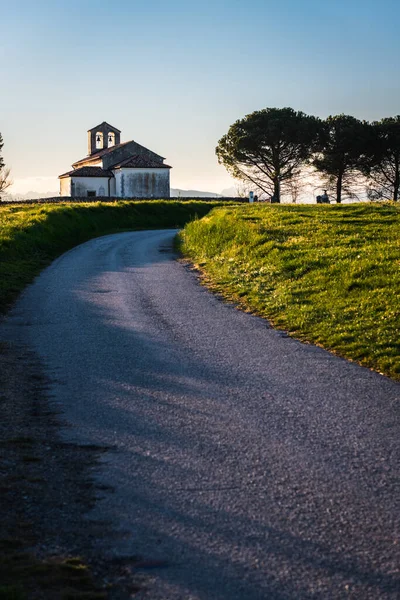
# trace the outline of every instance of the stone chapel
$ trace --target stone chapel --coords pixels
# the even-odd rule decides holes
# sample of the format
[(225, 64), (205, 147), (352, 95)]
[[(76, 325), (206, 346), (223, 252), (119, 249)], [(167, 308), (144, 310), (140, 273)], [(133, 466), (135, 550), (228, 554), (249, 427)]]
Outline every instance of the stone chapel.
[(60, 184), (60, 195), (70, 197), (106, 197), (129, 198), (170, 198), (170, 166), (164, 163), (164, 158), (134, 141), (121, 142), (121, 131), (105, 122), (104, 122), (88, 131), (88, 156), (72, 164), (73, 170), (59, 176)]

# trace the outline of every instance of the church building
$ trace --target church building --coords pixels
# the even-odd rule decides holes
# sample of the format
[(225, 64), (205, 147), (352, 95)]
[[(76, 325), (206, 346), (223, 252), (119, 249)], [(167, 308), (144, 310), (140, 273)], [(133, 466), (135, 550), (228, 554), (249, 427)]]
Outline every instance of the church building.
[(120, 143), (121, 131), (105, 122), (88, 131), (88, 156), (72, 164), (73, 170), (59, 176), (60, 182), (60, 195), (70, 197), (96, 197), (137, 198), (170, 198), (170, 166), (164, 164), (164, 158), (134, 141)]

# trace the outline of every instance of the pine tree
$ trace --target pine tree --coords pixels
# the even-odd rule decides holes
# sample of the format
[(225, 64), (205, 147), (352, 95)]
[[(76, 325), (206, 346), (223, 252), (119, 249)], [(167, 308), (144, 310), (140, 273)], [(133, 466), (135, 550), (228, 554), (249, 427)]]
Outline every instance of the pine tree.
[(343, 188), (349, 189), (356, 183), (360, 173), (360, 167), (365, 149), (367, 134), (367, 124), (351, 116), (342, 114), (328, 117), (324, 123), (322, 139), (323, 147), (322, 151), (316, 155), (313, 161), (313, 165), (323, 176), (327, 184), (335, 189), (337, 202), (341, 204)]
[(363, 171), (370, 181), (368, 192), (371, 198), (377, 197), (397, 201), (400, 197), (400, 114), (394, 117), (385, 118), (378, 122), (374, 122), (371, 126), (370, 131), (371, 133), (367, 147), (366, 159), (363, 165)]
[(289, 186), (293, 179), (297, 178), (303, 165), (307, 162), (316, 147), (321, 126), (319, 119), (300, 112), (296, 112), (291, 108), (267, 108), (248, 115), (244, 118), (231, 125), (227, 134), (219, 140), (216, 150), (219, 163), (224, 165), (234, 177), (251, 183), (266, 196), (273, 194), (274, 202), (280, 202), (282, 189)]

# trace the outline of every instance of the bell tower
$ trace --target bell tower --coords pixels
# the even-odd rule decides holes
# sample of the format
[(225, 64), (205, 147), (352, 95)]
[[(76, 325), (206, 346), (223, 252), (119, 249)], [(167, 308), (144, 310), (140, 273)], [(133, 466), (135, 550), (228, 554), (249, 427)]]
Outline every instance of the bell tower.
[(120, 130), (110, 125), (106, 122), (104, 122), (99, 125), (89, 130), (88, 131), (88, 154), (90, 156), (100, 151), (120, 144)]

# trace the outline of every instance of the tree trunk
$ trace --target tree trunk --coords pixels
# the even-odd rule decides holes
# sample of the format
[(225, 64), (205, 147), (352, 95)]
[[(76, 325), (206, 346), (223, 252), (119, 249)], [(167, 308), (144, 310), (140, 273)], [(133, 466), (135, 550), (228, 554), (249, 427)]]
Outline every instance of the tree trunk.
[(279, 178), (275, 178), (273, 184), (274, 182), (274, 202), (279, 203), (280, 203), (280, 183)]
[(337, 203), (341, 203), (342, 195), (342, 187), (343, 177), (343, 173), (341, 172), (338, 177), (336, 187), (336, 199)]
[(394, 192), (393, 198), (396, 202), (399, 198), (400, 176), (400, 165), (396, 160), (395, 169)]

